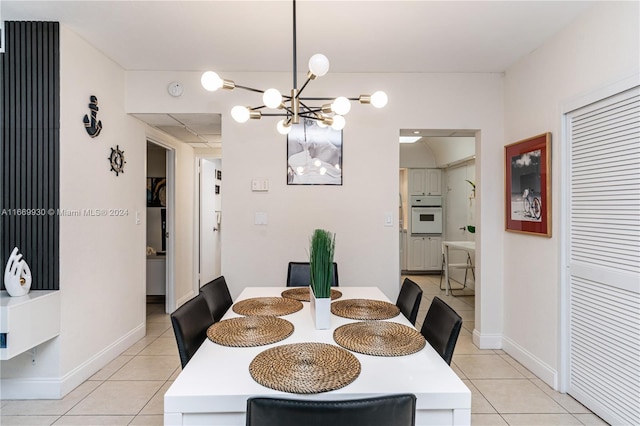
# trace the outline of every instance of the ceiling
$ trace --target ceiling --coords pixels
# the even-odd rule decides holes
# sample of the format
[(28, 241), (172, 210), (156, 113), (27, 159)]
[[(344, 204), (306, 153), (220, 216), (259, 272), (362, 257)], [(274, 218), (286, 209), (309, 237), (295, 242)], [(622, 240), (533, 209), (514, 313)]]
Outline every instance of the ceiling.
[[(594, 3), (582, 1), (351, 1), (297, 0), (297, 53), (300, 72), (306, 72), (306, 60), (315, 53), (322, 52), (331, 60), (331, 72), (353, 73), (432, 72), (491, 73), (504, 71), (520, 58), (535, 50)], [(233, 79), (232, 72), (290, 72), (292, 68), (292, 2), (283, 0), (239, 1), (19, 1), (1, 0), (0, 15), (3, 20), (23, 20), (60, 21), (126, 70), (200, 71), (217, 70), (224, 77)], [(138, 114), (138, 118), (193, 144), (219, 144), (220, 118), (200, 114)]]

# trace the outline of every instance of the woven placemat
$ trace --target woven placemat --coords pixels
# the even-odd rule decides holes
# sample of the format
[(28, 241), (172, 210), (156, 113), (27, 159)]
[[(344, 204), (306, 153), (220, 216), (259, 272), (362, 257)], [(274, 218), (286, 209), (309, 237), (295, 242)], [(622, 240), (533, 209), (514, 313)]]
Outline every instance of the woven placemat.
[(333, 337), (336, 343), (349, 350), (369, 355), (380, 356), (399, 356), (408, 355), (419, 351), (425, 346), (426, 342), (425, 338), (415, 329), (395, 322), (377, 321), (368, 321), (347, 324), (339, 327), (334, 331)]
[(400, 311), (398, 307), (391, 303), (383, 301), (366, 299), (346, 299), (331, 303), (331, 312), (336, 315), (341, 317), (359, 320), (379, 320), (392, 318), (398, 315)]
[(249, 347), (265, 345), (277, 342), (286, 338), (292, 334), (294, 330), (294, 325), (290, 322), (284, 319), (272, 316), (246, 316), (223, 320), (210, 326), (207, 331), (207, 337), (212, 341), (221, 345), (235, 347)]
[(301, 394), (309, 394), (329, 391), (341, 388), (353, 382), (360, 375), (361, 365), (357, 358), (350, 352), (337, 346), (323, 343), (298, 343), (294, 344), (281, 345), (266, 350), (257, 355), (249, 366), (249, 372), (255, 381), (266, 387), (280, 391)]
[(287, 315), (301, 310), (303, 306), (301, 302), (296, 300), (279, 297), (259, 297), (257, 298), (246, 299), (233, 304), (232, 311), (240, 315), (255, 315), (278, 316)]
[[(301, 301), (304, 302), (310, 302), (310, 287), (297, 287), (295, 288), (289, 289), (282, 292), (281, 295), (283, 297)], [(342, 297), (342, 292), (331, 288), (331, 301)]]

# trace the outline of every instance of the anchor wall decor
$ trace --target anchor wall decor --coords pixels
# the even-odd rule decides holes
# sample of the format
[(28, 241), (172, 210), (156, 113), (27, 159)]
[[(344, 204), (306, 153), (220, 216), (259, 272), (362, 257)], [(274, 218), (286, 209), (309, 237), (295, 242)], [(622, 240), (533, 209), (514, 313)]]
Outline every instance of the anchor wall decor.
[(101, 133), (102, 125), (101, 121), (97, 120), (97, 113), (99, 109), (97, 105), (98, 103), (97, 97), (91, 94), (90, 98), (90, 102), (88, 105), (91, 112), (91, 119), (86, 113), (83, 120), (84, 122), (85, 128), (88, 134), (93, 138), (97, 137)]

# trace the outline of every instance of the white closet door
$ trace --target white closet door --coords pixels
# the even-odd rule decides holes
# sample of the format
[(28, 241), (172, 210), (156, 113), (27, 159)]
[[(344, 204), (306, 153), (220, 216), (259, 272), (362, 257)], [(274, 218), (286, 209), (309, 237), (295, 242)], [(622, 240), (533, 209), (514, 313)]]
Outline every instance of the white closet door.
[(569, 393), (611, 424), (640, 425), (640, 88), (633, 89), (569, 113), (567, 121), (570, 147), (569, 244)]

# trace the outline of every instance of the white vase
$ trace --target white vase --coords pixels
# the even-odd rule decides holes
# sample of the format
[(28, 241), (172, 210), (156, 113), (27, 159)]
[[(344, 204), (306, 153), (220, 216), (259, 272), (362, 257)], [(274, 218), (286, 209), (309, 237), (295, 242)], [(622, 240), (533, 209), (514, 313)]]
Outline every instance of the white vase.
[(314, 323), (316, 329), (329, 329), (331, 325), (331, 298), (320, 298), (316, 299), (313, 289), (309, 288), (310, 294), (310, 303), (311, 313)]

